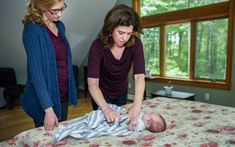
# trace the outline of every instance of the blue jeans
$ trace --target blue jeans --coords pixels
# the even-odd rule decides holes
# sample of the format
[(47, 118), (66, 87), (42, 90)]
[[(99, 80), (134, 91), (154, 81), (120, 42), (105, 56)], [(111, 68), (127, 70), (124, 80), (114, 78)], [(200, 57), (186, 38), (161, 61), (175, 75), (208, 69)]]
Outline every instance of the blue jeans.
[[(121, 106), (126, 104), (127, 102), (127, 89), (122, 95), (115, 99), (110, 99), (109, 97), (105, 96), (104, 97), (106, 102), (112, 104), (116, 104), (117, 106)], [(92, 104), (93, 110), (97, 110), (98, 108), (98, 106), (93, 99), (92, 97)]]

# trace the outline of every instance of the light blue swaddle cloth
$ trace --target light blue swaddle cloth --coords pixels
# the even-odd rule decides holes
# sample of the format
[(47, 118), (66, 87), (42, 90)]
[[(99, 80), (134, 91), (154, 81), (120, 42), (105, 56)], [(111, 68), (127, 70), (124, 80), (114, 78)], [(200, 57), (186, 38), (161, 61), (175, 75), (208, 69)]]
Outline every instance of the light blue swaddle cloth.
[[(99, 109), (89, 113), (82, 117), (73, 120), (64, 126), (63, 125), (59, 125), (57, 132), (55, 135), (56, 141), (59, 141), (68, 136), (70, 136), (79, 139), (87, 139), (93, 137), (106, 136), (110, 135), (115, 136), (121, 135), (125, 136), (130, 134), (134, 132), (142, 131), (142, 130), (146, 129), (146, 128), (142, 119), (143, 115), (142, 111), (139, 116), (137, 125), (135, 126), (134, 126), (133, 130), (128, 130), (128, 126), (126, 123), (127, 118), (127, 114), (121, 115), (120, 114), (121, 119), (117, 120), (112, 123), (108, 123), (100, 109)], [(121, 114), (127, 110), (123, 107), (119, 107), (115, 105), (109, 104), (109, 107)]]

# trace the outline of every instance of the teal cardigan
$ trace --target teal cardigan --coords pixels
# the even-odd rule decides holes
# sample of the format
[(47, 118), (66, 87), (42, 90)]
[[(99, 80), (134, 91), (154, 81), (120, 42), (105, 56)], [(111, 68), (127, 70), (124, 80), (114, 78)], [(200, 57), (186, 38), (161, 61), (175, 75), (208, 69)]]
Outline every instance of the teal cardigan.
[[(53, 108), (59, 120), (61, 116), (61, 106), (59, 93), (59, 89), (57, 77), (57, 73), (55, 53), (53, 45), (47, 33), (45, 26), (39, 24), (33, 23), (29, 23), (24, 26), (23, 35), (23, 42), (25, 49), (27, 57), (27, 79), (25, 87), (24, 92), (20, 97), (20, 102), (23, 107), (24, 111), (35, 120), (39, 122), (43, 122), (45, 114), (44, 110), (49, 107), (53, 107)], [(77, 102), (76, 87), (74, 78), (73, 73), (72, 63), (71, 50), (68, 41), (65, 36), (65, 28), (64, 24), (60, 21), (56, 22), (58, 30), (69, 49), (68, 54), (68, 75), (69, 83), (68, 92), (69, 100), (70, 104), (76, 104)]]

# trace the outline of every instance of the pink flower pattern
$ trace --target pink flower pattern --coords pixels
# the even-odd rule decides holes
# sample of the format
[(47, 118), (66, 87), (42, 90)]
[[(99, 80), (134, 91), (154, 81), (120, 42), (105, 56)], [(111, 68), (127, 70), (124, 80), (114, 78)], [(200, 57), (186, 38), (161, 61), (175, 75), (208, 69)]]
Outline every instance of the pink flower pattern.
[(211, 142), (209, 143), (201, 144), (200, 147), (218, 147), (218, 144), (215, 142)]
[(136, 144), (136, 142), (132, 140), (127, 140), (123, 141), (123, 144), (127, 145), (131, 145)]
[[(54, 136), (56, 132), (56, 128), (52, 131), (45, 131), (43, 127), (25, 131), (10, 139), (0, 143), (0, 147), (12, 147), (23, 146), (27, 147), (29, 146), (38, 147), (43, 146), (47, 147), (58, 146), (75, 146), (98, 147), (104, 146), (109, 147), (123, 146), (152, 147), (158, 146), (165, 147), (190, 147), (188, 146), (206, 147), (235, 146), (235, 108), (228, 107), (198, 102), (166, 98), (156, 98), (143, 101), (142, 106), (142, 111), (154, 111), (160, 113), (165, 119), (167, 123), (167, 129), (165, 132), (157, 133), (152, 133), (146, 130), (141, 132), (138, 132), (128, 136), (105, 136), (83, 140), (79, 140), (69, 137), (59, 142), (55, 142)], [(61, 123), (65, 124), (72, 120)]]

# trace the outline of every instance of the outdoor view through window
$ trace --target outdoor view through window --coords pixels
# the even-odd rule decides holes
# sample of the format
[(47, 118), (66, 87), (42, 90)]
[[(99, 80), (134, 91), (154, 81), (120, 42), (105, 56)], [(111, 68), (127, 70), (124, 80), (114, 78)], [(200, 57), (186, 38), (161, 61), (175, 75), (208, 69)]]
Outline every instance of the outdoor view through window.
[[(220, 85), (224, 85), (225, 89), (229, 87), (230, 79), (229, 80), (231, 74), (228, 69), (228, 64), (231, 64), (231, 59), (228, 54), (230, 49), (228, 44), (228, 40), (232, 41), (232, 37), (228, 38), (229, 34), (234, 29), (229, 28), (231, 16), (229, 18), (229, 8), (234, 6), (229, 6), (229, 1), (223, 0), (200, 0), (196, 1), (190, 0), (160, 0), (156, 1), (154, 0), (133, 0), (134, 3), (139, 3), (137, 10), (140, 10), (141, 19), (144, 29), (144, 34), (141, 34), (141, 38), (144, 46), (146, 68), (153, 75), (157, 76), (158, 78), (182, 80), (187, 82), (192, 81), (198, 85), (203, 85), (205, 82), (207, 87), (213, 86), (216, 83)], [(217, 10), (221, 8), (224, 10)], [(203, 79), (203, 83), (200, 83)]]

